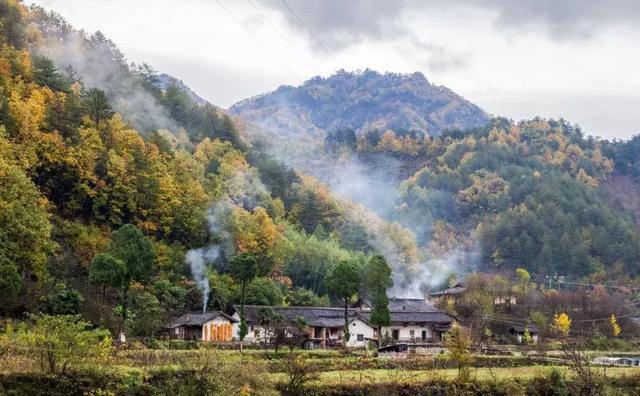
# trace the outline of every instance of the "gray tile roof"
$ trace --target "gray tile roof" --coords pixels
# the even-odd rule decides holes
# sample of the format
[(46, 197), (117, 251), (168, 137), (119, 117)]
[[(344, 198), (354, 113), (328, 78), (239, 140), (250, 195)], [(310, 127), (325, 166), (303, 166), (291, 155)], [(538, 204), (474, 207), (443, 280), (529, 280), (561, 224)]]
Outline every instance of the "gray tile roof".
[[(442, 311), (434, 311), (432, 312), (390, 312), (390, 317), (392, 325), (400, 325), (406, 323), (425, 323), (446, 324), (453, 323), (454, 318)], [(368, 321), (370, 316), (370, 312), (362, 312), (362, 314)]]
[(389, 311), (392, 312), (438, 312), (440, 311), (424, 298), (418, 299), (389, 298)]
[(236, 323), (237, 320), (226, 314), (220, 311), (213, 311), (204, 313), (200, 312), (194, 312), (186, 313), (176, 318), (170, 323), (169, 328), (173, 328), (183, 326), (202, 326), (207, 322), (214, 319), (219, 316), (229, 319), (232, 323)]
[[(282, 316), (289, 322), (293, 322), (299, 317), (303, 318), (307, 325), (316, 327), (340, 327), (344, 325), (344, 308), (330, 307), (296, 307), (292, 306), (286, 307), (273, 307), (267, 306), (247, 305), (245, 308), (245, 316), (249, 324), (261, 324), (269, 314), (269, 311)], [(355, 318), (359, 310), (350, 308), (347, 315), (351, 318)], [(239, 306), (234, 306), (237, 311), (239, 311)]]
[(430, 296), (435, 297), (437, 297), (447, 295), (455, 295), (464, 293), (466, 291), (466, 287), (464, 285), (458, 284), (456, 286), (439, 291), (434, 292), (430, 293)]
[[(248, 323), (254, 325), (262, 323), (268, 315), (269, 310), (275, 314), (281, 315), (289, 322), (295, 321), (297, 317), (302, 317), (307, 325), (317, 327), (342, 327), (344, 323), (344, 308), (328, 307), (275, 307), (250, 305), (245, 307), (245, 314)], [(397, 305), (401, 299), (395, 299), (396, 305), (392, 306), (390, 298), (390, 317), (393, 324), (414, 323), (425, 323), (448, 324), (455, 320), (451, 316), (427, 303), (423, 300), (419, 303), (414, 300), (402, 299), (406, 304)], [(368, 323), (370, 319), (370, 312), (352, 308), (348, 308), (348, 315), (350, 319), (358, 318)], [(409, 310), (410, 305), (405, 302), (412, 301), (414, 310)], [(239, 306), (234, 307), (239, 311)]]
[(518, 333), (524, 333), (526, 328), (530, 333), (538, 333), (538, 329), (536, 325), (534, 324), (530, 324), (526, 325), (513, 325), (509, 328)]

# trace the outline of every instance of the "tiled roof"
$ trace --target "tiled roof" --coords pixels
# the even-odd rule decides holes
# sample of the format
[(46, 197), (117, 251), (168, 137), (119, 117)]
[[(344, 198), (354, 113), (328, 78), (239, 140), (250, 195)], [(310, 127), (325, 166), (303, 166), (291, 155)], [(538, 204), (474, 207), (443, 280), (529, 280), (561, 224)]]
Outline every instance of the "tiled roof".
[(527, 325), (512, 325), (511, 328), (512, 329), (516, 332), (520, 333), (524, 333), (526, 328), (530, 333), (538, 333), (537, 325), (533, 324), (529, 324)]
[[(244, 307), (245, 311), (245, 316), (249, 324), (259, 324), (267, 319), (272, 314), (280, 315), (289, 322), (293, 322), (299, 317), (303, 318), (306, 324), (310, 326), (327, 327), (339, 327), (344, 325), (344, 308), (328, 307), (278, 307), (264, 306), (248, 305)], [(348, 313), (349, 318), (355, 318), (359, 310), (349, 308)], [(235, 310), (239, 311), (239, 306), (235, 306)]]
[(435, 297), (446, 295), (454, 295), (463, 293), (466, 289), (467, 288), (461, 285), (456, 285), (455, 287), (449, 288), (439, 291), (430, 293), (430, 296)]
[(440, 311), (424, 298), (418, 299), (389, 298), (389, 312), (403, 312), (407, 311), (412, 312), (433, 312)]
[(229, 320), (233, 323), (237, 322), (237, 320), (226, 314), (222, 312), (218, 311), (213, 311), (204, 313), (200, 312), (193, 312), (184, 314), (174, 319), (172, 323), (168, 326), (171, 328), (182, 326), (202, 326), (207, 322), (221, 316)]
[[(272, 314), (282, 315), (287, 321), (292, 322), (299, 317), (303, 318), (306, 324), (310, 326), (325, 327), (340, 327), (344, 325), (344, 308), (310, 307), (275, 307), (250, 305), (245, 307), (245, 316), (249, 324), (258, 324), (262, 323)], [(448, 324), (455, 320), (451, 316), (427, 303), (413, 306), (417, 310), (411, 311), (407, 310), (407, 305), (394, 305), (394, 309), (405, 307), (405, 310), (399, 311), (393, 311), (390, 302), (390, 317), (393, 324), (410, 323), (429, 323)], [(348, 308), (348, 314), (349, 320), (358, 318), (368, 323), (370, 318), (370, 312), (352, 308)], [(235, 310), (240, 310), (237, 305)]]
[[(442, 311), (433, 311), (431, 312), (390, 312), (390, 319), (392, 324), (397, 325), (407, 323), (425, 323), (448, 324), (453, 322), (454, 318)], [(370, 312), (362, 312), (362, 314), (368, 321), (370, 316)]]
[[(428, 312), (441, 311), (431, 304), (427, 299), (423, 298), (398, 298), (392, 297), (388, 299), (388, 305), (389, 311), (394, 312), (402, 312), (406, 311), (413, 312)], [(370, 308), (372, 304), (368, 299), (362, 299), (358, 301), (357, 305), (361, 304), (366, 306)]]

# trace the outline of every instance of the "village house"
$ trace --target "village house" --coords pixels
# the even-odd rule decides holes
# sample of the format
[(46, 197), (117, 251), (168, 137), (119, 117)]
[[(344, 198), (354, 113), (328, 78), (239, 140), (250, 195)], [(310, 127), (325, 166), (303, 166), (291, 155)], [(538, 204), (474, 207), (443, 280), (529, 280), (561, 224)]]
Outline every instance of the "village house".
[(447, 298), (451, 298), (455, 301), (463, 295), (467, 288), (462, 283), (458, 283), (453, 286), (443, 290), (430, 293), (430, 297), (432, 301), (436, 304), (440, 303), (442, 301)]
[[(300, 341), (308, 348), (325, 348), (342, 345), (344, 334), (344, 308), (326, 307), (276, 307), (249, 305), (245, 308), (245, 316), (249, 329), (244, 341), (250, 343), (270, 343), (274, 335), (274, 318), (280, 318), (289, 324), (291, 334), (293, 327), (302, 327), (305, 339)], [(373, 339), (373, 328), (357, 309), (349, 308), (348, 317), (350, 329), (350, 338), (346, 346), (353, 347), (365, 347), (367, 343)], [(237, 305), (233, 317), (239, 320), (239, 309)]]
[[(388, 306), (390, 314), (391, 324), (381, 329), (383, 337), (389, 337), (395, 342), (418, 343), (429, 343), (442, 341), (442, 336), (450, 327), (454, 320), (452, 316), (437, 308), (427, 300), (422, 298), (412, 299), (391, 297)], [(365, 299), (360, 299), (355, 306), (362, 312), (362, 316), (368, 321), (371, 309), (371, 305), (369, 301)], [(376, 331), (374, 329), (374, 338), (377, 339)]]
[(530, 324), (526, 325), (512, 325), (509, 329), (509, 334), (516, 338), (517, 343), (522, 344), (525, 339), (525, 334), (528, 333), (531, 339), (531, 343), (537, 343), (539, 340), (539, 332), (535, 324)]
[(186, 313), (174, 319), (166, 328), (168, 336), (173, 339), (184, 340), (215, 341), (224, 342), (232, 341), (234, 336), (237, 332), (237, 320), (231, 316), (219, 311), (213, 311), (209, 312), (196, 312)]
[[(432, 301), (436, 304), (438, 304), (442, 301), (447, 298), (451, 298), (455, 301), (462, 297), (466, 291), (466, 286), (462, 283), (458, 283), (453, 286), (449, 288), (442, 290), (430, 293), (430, 297)], [(493, 302), (495, 306), (507, 305), (506, 306), (516, 305), (517, 301), (516, 297), (513, 294), (508, 296), (496, 296)]]

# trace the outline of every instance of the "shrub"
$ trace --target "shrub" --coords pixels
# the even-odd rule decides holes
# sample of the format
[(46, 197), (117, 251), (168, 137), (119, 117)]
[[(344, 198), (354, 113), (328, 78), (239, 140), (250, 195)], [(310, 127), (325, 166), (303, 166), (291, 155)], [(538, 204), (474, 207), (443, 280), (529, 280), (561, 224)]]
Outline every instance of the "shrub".
[(280, 389), (285, 396), (296, 396), (305, 394), (309, 382), (319, 379), (318, 369), (316, 365), (308, 361), (305, 355), (298, 354), (300, 355), (290, 355), (281, 362), (282, 371), (284, 372), (286, 380), (281, 384)]
[(30, 323), (23, 323), (14, 331), (9, 327), (2, 336), (4, 344), (18, 353), (34, 356), (38, 362), (41, 370), (45, 373), (54, 374), (65, 374), (72, 367), (85, 363), (95, 363), (108, 357), (112, 349), (110, 334), (107, 330), (88, 330), (90, 323), (83, 321), (77, 316), (68, 315), (52, 316), (40, 314), (31, 316)]

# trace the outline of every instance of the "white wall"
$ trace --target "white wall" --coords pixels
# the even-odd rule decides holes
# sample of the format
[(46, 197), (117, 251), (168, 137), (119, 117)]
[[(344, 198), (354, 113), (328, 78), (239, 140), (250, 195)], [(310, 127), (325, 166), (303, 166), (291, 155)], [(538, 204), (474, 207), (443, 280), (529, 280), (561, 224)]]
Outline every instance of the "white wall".
[[(373, 339), (374, 330), (371, 326), (359, 319), (354, 319), (349, 325), (350, 338), (346, 346), (353, 347), (366, 347), (368, 340)], [(358, 336), (360, 333), (363, 337), (363, 341), (358, 341)]]
[[(434, 335), (433, 330), (431, 326), (423, 325), (414, 325), (416, 324), (406, 326), (400, 325), (384, 327), (382, 329), (383, 336), (388, 332), (389, 336), (391, 337), (393, 333), (392, 330), (399, 330), (399, 341), (407, 341), (413, 338), (418, 341), (422, 341), (422, 331), (426, 331), (426, 340), (429, 341), (433, 339)], [(415, 335), (411, 336), (411, 331), (413, 331)]]

